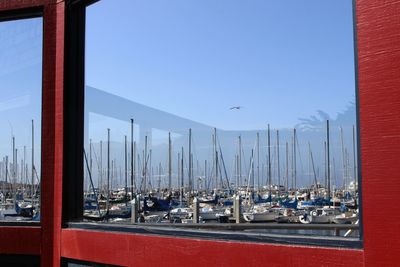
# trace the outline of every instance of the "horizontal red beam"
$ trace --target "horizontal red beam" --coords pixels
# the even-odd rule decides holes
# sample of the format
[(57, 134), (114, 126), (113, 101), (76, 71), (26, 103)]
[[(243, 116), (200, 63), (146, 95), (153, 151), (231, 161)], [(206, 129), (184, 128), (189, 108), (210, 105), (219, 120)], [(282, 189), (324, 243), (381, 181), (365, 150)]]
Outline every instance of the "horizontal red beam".
[(0, 11), (9, 10), (19, 9), (36, 7), (41, 6), (42, 6), (47, 3), (55, 2), (58, 0), (1, 0), (0, 3)]
[(294, 246), (237, 242), (215, 241), (170, 237), (150, 236), (134, 234), (101, 232), (97, 231), (69, 229), (63, 229), (61, 235), (61, 256), (78, 260), (125, 266), (156, 266), (161, 264), (167, 266), (184, 266), (190, 264), (190, 266), (264, 266), (268, 265), (291, 266), (364, 266), (363, 257), (363, 250)]
[(40, 255), (40, 246), (41, 236), (40, 238), (41, 231), (40, 227), (8, 227), (0, 227), (0, 254), (8, 254), (31, 255)]

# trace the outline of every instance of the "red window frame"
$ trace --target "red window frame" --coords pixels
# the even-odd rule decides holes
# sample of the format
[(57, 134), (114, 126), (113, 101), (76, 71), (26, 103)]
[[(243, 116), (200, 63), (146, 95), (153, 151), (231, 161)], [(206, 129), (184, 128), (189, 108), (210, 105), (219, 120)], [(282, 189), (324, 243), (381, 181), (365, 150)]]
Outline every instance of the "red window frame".
[(10, 17), (30, 12), (32, 8), (42, 10), (43, 20), (42, 98), (42, 128), (41, 183), (41, 219), (40, 226), (0, 226), (0, 239), (8, 242), (0, 242), (0, 254), (48, 255), (40, 258), (44, 266), (58, 266), (49, 264), (59, 262), (61, 218), (62, 180), (62, 155), (63, 149), (61, 143), (63, 139), (63, 86), (64, 20), (64, 2), (47, 0), (5, 0), (0, 2), (0, 13), (10, 13)]
[(357, 54), (358, 61), (359, 109), (362, 170), (363, 175), (362, 188), (364, 249), (349, 249), (263, 244), (205, 240), (120, 233), (116, 233), (62, 228), (62, 187), (63, 171), (64, 117), (67, 110), (64, 105), (64, 60), (65, 0), (1, 0), (0, 5), (0, 12), (37, 7), (42, 8), (44, 28), (42, 137), (42, 190), (41, 225), (36, 227), (18, 226), (0, 226), (0, 240), (8, 240), (0, 243), (0, 254), (18, 254), (41, 255), (41, 266), (60, 266), (61, 257), (100, 263), (128, 266), (144, 266), (166, 263), (180, 266), (189, 264), (198, 265), (273, 265), (378, 266), (397, 266), (396, 256), (400, 249), (400, 234), (397, 229), (400, 216), (395, 205), (400, 187), (400, 134), (399, 112), (400, 108), (400, 19), (400, 2), (396, 0), (356, 0), (357, 21), (356, 25), (358, 45)]

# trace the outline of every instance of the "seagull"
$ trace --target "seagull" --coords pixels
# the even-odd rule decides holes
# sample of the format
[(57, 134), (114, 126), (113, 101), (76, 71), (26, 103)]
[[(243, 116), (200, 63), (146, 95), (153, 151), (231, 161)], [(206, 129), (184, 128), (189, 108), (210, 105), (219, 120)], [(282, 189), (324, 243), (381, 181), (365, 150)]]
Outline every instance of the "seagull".
[(240, 106), (234, 106), (229, 109), (231, 110), (235, 110), (233, 109), (239, 110), (244, 107)]

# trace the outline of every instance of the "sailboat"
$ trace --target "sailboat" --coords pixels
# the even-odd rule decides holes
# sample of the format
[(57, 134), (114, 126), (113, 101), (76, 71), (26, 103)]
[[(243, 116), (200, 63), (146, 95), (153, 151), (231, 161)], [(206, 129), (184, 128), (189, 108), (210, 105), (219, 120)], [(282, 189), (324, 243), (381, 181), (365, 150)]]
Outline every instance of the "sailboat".
[(299, 221), (304, 224), (308, 224), (311, 223), (316, 224), (333, 223), (336, 216), (340, 215), (340, 211), (336, 208), (326, 207), (322, 207), (324, 208), (317, 208), (299, 216)]
[(275, 221), (275, 219), (279, 216), (280, 212), (280, 208), (278, 207), (272, 207), (266, 206), (256, 205), (248, 212), (243, 213), (244, 220), (248, 222), (262, 222)]

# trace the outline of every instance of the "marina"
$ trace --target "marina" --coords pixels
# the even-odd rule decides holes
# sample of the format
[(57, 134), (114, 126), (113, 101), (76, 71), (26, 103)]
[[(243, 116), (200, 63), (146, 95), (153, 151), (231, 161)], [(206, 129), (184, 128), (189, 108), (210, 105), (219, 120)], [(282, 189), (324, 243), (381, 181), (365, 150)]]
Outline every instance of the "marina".
[(30, 147), (31, 153), (30, 163), (27, 156), (28, 149), (26, 145), (23, 146), (22, 159), (18, 160), (19, 153), (15, 136), (12, 136), (11, 140), (12, 154), (10, 155), (5, 155), (0, 163), (0, 173), (2, 178), (0, 182), (0, 221), (40, 221), (40, 171), (36, 170), (35, 157), (34, 120), (31, 120), (31, 142)]
[[(269, 124), (266, 133), (266, 145), (264, 150), (260, 149), (260, 133), (256, 132), (254, 145), (248, 153), (243, 151), (243, 140), (239, 135), (236, 145), (241, 153), (229, 156), (233, 159), (232, 172), (227, 171), (227, 165), (225, 161), (229, 160), (219, 142), (217, 129), (213, 129), (211, 135), (212, 155), (209, 160), (204, 160), (203, 170), (194, 162), (193, 135), (192, 129), (188, 130), (187, 145), (177, 149), (177, 154), (173, 156), (174, 149), (170, 131), (167, 139), (168, 149), (163, 150), (167, 157), (167, 162), (152, 163), (152, 150), (148, 136), (144, 138), (143, 150), (139, 152), (138, 145), (134, 138), (134, 119), (130, 123), (130, 142), (125, 134), (123, 145), (112, 144), (122, 150), (119, 159), (111, 158), (111, 130), (107, 129), (107, 140), (101, 140), (96, 147), (90, 138), (89, 147), (84, 153), (85, 179), (86, 188), (84, 199), (84, 220), (88, 222), (97, 222), (117, 224), (140, 224), (164, 226), (195, 227), (199, 225), (203, 229), (238, 230), (242, 227), (248, 231), (305, 235), (318, 235), (352, 237), (358, 236), (359, 213), (358, 196), (358, 184), (355, 148), (355, 128), (352, 129), (353, 166), (347, 148), (344, 144), (343, 129), (339, 129), (341, 148), (334, 151), (342, 153), (342, 169), (339, 175), (332, 165), (332, 153), (329, 121), (325, 121), (325, 139), (323, 143), (323, 165), (325, 169), (322, 173), (317, 170), (316, 162), (322, 160), (314, 159), (311, 143), (306, 141), (306, 151), (301, 153), (296, 129), (291, 130), (291, 143), (286, 141), (281, 150), (279, 130), (274, 130), (274, 141)], [(311, 173), (311, 184), (305, 185), (299, 181), (301, 176), (299, 169), (302, 155), (307, 155)], [(343, 231), (308, 228), (304, 225), (327, 225), (327, 224), (350, 225)], [(263, 227), (266, 225), (301, 225), (301, 228)], [(251, 155), (247, 160), (241, 159), (246, 154)], [(333, 179), (334, 175), (343, 176), (338, 179)], [(235, 224), (239, 227), (231, 228), (231, 224)], [(118, 162), (123, 162), (119, 167)]]

